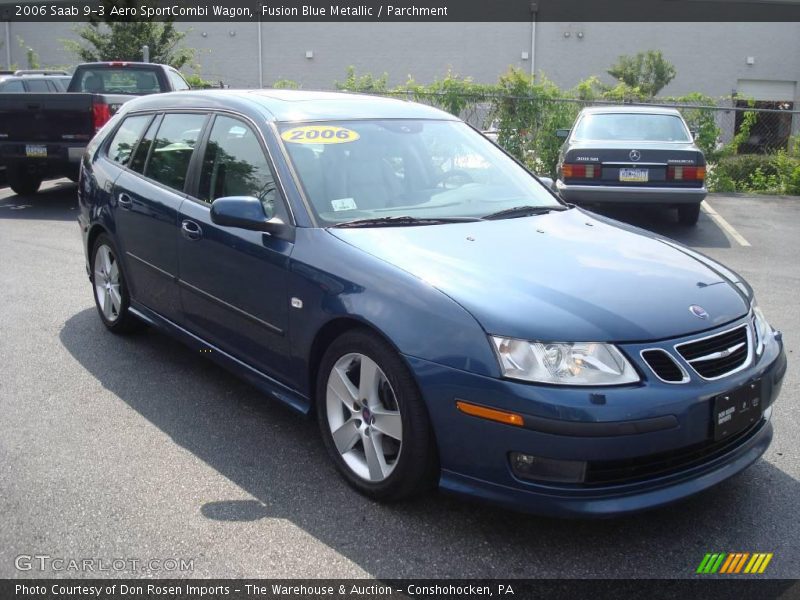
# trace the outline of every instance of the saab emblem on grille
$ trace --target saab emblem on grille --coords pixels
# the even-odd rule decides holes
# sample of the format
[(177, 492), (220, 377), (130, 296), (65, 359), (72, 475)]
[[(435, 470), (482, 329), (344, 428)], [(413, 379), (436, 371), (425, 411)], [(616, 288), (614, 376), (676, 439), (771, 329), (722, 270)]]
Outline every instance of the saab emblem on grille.
[(691, 305), (688, 310), (695, 316), (701, 319), (708, 319), (709, 315), (705, 309), (700, 306), (696, 305)]
[(631, 161), (636, 161), (640, 160), (641, 156), (640, 152), (639, 151), (634, 149), (629, 153), (629, 157)]

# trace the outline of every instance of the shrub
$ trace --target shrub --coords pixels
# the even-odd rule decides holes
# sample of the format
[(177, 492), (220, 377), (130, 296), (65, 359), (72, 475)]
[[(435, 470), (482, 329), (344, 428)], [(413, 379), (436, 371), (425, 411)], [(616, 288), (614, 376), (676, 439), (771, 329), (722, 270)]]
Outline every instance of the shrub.
[(286, 79), (280, 79), (275, 81), (272, 85), (272, 89), (300, 89), (300, 84), (294, 80)]
[(219, 84), (205, 79), (200, 75), (196, 73), (191, 73), (193, 74), (184, 75), (185, 80), (189, 84), (192, 89), (206, 89), (219, 87)]
[(388, 91), (388, 74), (384, 73), (379, 77), (375, 77), (369, 73), (364, 75), (358, 76), (354, 66), (347, 67), (347, 76), (343, 82), (336, 81), (334, 85), (337, 90), (367, 93), (384, 93)]
[(784, 151), (769, 155), (752, 154), (734, 155), (722, 157), (711, 167), (707, 181), (710, 191), (719, 192), (732, 192), (737, 191), (782, 194), (800, 194), (800, 158), (792, 157)]

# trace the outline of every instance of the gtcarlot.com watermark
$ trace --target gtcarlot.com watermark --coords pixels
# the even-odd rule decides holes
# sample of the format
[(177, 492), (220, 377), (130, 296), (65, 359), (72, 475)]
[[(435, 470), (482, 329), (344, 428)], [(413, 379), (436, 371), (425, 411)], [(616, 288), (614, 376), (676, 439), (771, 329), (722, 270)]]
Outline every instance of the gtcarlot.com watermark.
[(108, 558), (86, 557), (77, 558), (73, 557), (53, 556), (45, 554), (21, 554), (16, 557), (14, 562), (15, 568), (19, 571), (50, 572), (55, 573), (89, 573), (118, 572), (143, 573), (192, 572), (194, 568), (194, 558), (138, 558), (124, 557)]

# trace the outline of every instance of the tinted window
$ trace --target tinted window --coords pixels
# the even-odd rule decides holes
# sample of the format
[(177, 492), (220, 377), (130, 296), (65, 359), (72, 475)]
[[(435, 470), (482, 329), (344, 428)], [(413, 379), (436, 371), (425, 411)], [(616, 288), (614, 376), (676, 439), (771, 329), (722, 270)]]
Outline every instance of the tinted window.
[(139, 143), (136, 149), (133, 157), (128, 167), (139, 173), (143, 173), (148, 155), (160, 123), (160, 118), (156, 117), (148, 128), (147, 131)]
[(114, 135), (108, 149), (108, 157), (112, 160), (124, 166), (128, 164), (132, 152), (144, 129), (151, 118), (151, 115), (141, 115), (126, 118)]
[(11, 80), (6, 82), (0, 87), (0, 91), (7, 93), (23, 93), (25, 90), (23, 85), (21, 81), (17, 80)]
[(276, 188), (273, 176), (264, 153), (253, 130), (241, 121), (226, 116), (218, 116), (213, 125), (206, 149), (201, 172), (199, 192), (199, 198), (210, 202), (219, 197), (232, 196), (250, 196), (258, 198), (263, 204), (268, 218), (274, 214), (274, 205), (276, 198)]
[(184, 90), (189, 89), (189, 86), (179, 73), (178, 73), (169, 69), (168, 74), (173, 90), (179, 90)]
[(156, 93), (161, 91), (156, 75), (153, 71), (149, 70), (122, 67), (120, 68), (108, 68), (88, 69), (80, 72), (76, 91), (92, 93), (146, 94)]
[(28, 91), (32, 92), (45, 93), (50, 93), (51, 90), (49, 88), (46, 81), (41, 79), (37, 79), (35, 80), (28, 80), (27, 83)]
[(60, 91), (67, 91), (69, 85), (72, 77), (66, 76), (59, 76), (61, 77), (56, 77), (51, 80), (55, 85), (56, 89)]
[(152, 152), (146, 166), (145, 175), (152, 179), (177, 190), (183, 190), (192, 153), (206, 118), (206, 115), (190, 114), (166, 114), (161, 122)]
[(582, 140), (656, 141), (663, 141), (686, 142), (691, 140), (681, 118), (674, 115), (637, 113), (591, 113), (586, 115), (580, 120), (571, 139)]

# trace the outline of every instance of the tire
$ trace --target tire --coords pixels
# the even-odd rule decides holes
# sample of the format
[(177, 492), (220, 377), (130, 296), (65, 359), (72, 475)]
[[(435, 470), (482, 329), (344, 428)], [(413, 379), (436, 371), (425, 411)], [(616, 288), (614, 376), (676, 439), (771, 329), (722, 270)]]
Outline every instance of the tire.
[[(364, 329), (347, 331), (333, 342), (323, 356), (318, 373), (316, 389), (316, 409), (323, 441), (336, 467), (348, 483), (359, 492), (375, 500), (396, 501), (419, 495), (435, 486), (439, 472), (435, 441), (425, 405), (411, 372), (394, 349), (378, 336)], [(360, 388), (362, 373), (373, 373), (373, 377)]]
[(693, 226), (697, 224), (700, 213), (700, 203), (696, 204), (691, 204), (678, 207), (678, 219), (680, 224), (688, 226)]
[(41, 185), (43, 177), (27, 172), (22, 166), (7, 169), (7, 175), (9, 186), (16, 194), (24, 196), (28, 195), (32, 195), (36, 193)]
[(130, 312), (130, 296), (127, 288), (125, 276), (122, 266), (117, 259), (119, 255), (111, 239), (105, 234), (100, 234), (96, 240), (91, 252), (92, 285), (95, 302), (100, 318), (107, 329), (116, 334), (129, 333), (143, 328), (143, 323)]

